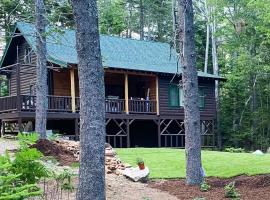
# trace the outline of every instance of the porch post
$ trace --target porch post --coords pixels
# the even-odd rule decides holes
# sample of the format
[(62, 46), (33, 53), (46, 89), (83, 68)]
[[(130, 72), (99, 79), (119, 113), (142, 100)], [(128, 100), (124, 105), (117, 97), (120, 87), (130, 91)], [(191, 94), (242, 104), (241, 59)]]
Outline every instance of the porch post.
[(16, 86), (17, 101), (17, 110), (20, 111), (21, 111), (21, 99), (20, 92), (21, 94), (20, 84), (21, 80), (20, 82), (20, 65), (21, 64), (17, 63), (16, 68), (16, 82), (17, 88)]
[(158, 76), (156, 76), (156, 111), (157, 115), (161, 114), (159, 112), (159, 83)]
[(126, 121), (127, 135), (127, 147), (130, 148), (130, 122), (128, 118)]
[(158, 147), (161, 147), (161, 139), (160, 126), (160, 119), (158, 119)]
[(75, 83), (75, 72), (74, 68), (72, 68), (70, 69), (70, 73), (71, 89), (71, 100), (72, 112), (76, 112), (76, 98)]
[(75, 118), (75, 122), (74, 120), (75, 126), (75, 137), (77, 141), (79, 138), (79, 122), (78, 118)]
[(125, 73), (125, 110), (126, 114), (129, 114), (129, 109), (128, 94), (128, 75), (129, 74)]

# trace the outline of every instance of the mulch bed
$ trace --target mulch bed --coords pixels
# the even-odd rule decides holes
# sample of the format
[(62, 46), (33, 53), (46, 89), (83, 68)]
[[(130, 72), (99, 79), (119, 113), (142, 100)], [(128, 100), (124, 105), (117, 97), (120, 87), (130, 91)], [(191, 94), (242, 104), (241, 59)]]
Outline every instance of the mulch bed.
[(46, 156), (51, 156), (55, 158), (60, 164), (61, 165), (71, 165), (71, 164), (76, 162), (76, 158), (75, 158), (73, 153), (67, 149), (60, 145), (56, 142), (43, 139), (36, 141), (36, 144), (35, 144), (30, 147), (38, 149), (41, 152)]
[(229, 179), (223, 179), (212, 177), (206, 179), (207, 183), (211, 186), (210, 190), (206, 192), (201, 192), (198, 186), (190, 186), (186, 185), (184, 179), (178, 180), (172, 180), (152, 181), (149, 185), (150, 187), (159, 189), (167, 192), (175, 196), (181, 200), (192, 200), (196, 198), (204, 198), (207, 200), (228, 200), (228, 198), (225, 198), (224, 186), (230, 182), (235, 181), (235, 185), (237, 189), (240, 194), (240, 199), (247, 200), (266, 200), (270, 199), (270, 175), (266, 175), (250, 176), (241, 175), (241, 176), (234, 177)]

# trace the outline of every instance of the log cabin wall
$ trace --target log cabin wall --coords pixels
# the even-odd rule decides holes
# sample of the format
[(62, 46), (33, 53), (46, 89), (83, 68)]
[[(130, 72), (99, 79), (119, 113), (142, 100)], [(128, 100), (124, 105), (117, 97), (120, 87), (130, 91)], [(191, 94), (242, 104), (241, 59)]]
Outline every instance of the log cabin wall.
[[(70, 75), (70, 70), (66, 69), (63, 69), (58, 72), (59, 71), (53, 71), (53, 95), (60, 96), (71, 96), (71, 92)], [(77, 90), (76, 93), (77, 95)]]
[[(20, 88), (21, 94), (30, 94), (30, 87), (31, 85), (35, 85), (36, 77), (36, 68), (33, 66), (36, 62), (36, 55), (32, 52), (34, 51), (27, 52), (29, 53), (29, 57), (31, 62), (28, 62), (25, 55), (27, 51), (30, 47), (26, 41), (23, 37), (19, 37), (17, 45), (18, 45), (18, 52), (19, 62), (25, 64), (20, 67)], [(17, 91), (17, 84), (16, 67), (13, 67), (13, 72), (10, 74), (9, 79), (9, 87), (10, 95), (16, 95)], [(15, 50), (14, 60), (13, 58), (13, 63), (16, 63), (16, 52)]]
[[(172, 78), (172, 76), (159, 76), (159, 97), (160, 115), (167, 116), (177, 116), (184, 117), (184, 111), (183, 107), (170, 107), (169, 102), (169, 90), (170, 82)], [(213, 118), (215, 115), (215, 105), (214, 84), (214, 80), (212, 79), (203, 80), (202, 78), (199, 78), (199, 87), (204, 87), (205, 104), (204, 108), (201, 109), (200, 112), (201, 117), (208, 118), (206, 117)], [(179, 82), (176, 80), (174, 80), (174, 84), (175, 83)]]

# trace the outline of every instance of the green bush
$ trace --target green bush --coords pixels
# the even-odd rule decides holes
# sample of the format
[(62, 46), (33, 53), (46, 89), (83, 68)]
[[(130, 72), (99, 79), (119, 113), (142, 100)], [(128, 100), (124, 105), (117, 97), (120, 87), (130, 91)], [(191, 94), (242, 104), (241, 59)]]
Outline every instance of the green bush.
[(245, 151), (245, 150), (241, 148), (227, 147), (229, 148), (225, 148), (225, 152), (236, 153), (244, 153)]
[(42, 155), (37, 149), (33, 148), (24, 148), (15, 154), (15, 158), (12, 164), (12, 169), (13, 173), (17, 174), (21, 174), (21, 179), (27, 183), (31, 184), (36, 183), (43, 177), (48, 177), (48, 173), (46, 169), (42, 163), (40, 161)]
[(10, 158), (8, 154), (5, 155), (1, 156), (0, 157), (0, 200), (20, 200), (31, 197), (41, 195), (41, 191), (37, 184), (29, 184), (22, 180), (22, 174), (13, 172), (13, 162)]
[(236, 200), (240, 199), (240, 197), (239, 199), (240, 195), (236, 188), (235, 187), (235, 182), (231, 182), (224, 187), (225, 193), (225, 197), (228, 198), (234, 199)]
[(20, 147), (23, 148), (27, 147), (36, 143), (36, 142), (39, 138), (39, 134), (34, 132), (32, 133), (19, 133), (18, 136)]

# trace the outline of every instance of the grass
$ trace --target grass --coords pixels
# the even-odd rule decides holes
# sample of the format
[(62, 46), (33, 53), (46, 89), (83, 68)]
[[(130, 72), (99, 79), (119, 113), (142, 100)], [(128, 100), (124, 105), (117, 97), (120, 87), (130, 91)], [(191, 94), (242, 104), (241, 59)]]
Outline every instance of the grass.
[[(251, 175), (262, 174), (270, 173), (270, 154), (260, 155), (254, 155), (250, 153), (234, 153), (211, 151), (202, 151), (202, 158), (203, 166), (206, 172), (206, 176), (213, 176), (218, 177), (227, 178), (243, 174)], [(136, 159), (141, 158), (145, 161), (145, 165), (150, 168), (150, 178), (185, 178), (185, 151), (182, 149), (158, 148), (129, 148), (127, 149), (118, 149), (116, 150), (121, 160), (126, 163), (136, 166)]]

